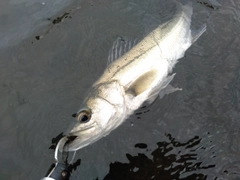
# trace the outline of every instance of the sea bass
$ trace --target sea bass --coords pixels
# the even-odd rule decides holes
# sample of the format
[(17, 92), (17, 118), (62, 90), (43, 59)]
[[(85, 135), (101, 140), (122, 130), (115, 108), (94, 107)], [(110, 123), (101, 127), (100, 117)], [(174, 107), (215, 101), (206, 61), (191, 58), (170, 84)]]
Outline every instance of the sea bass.
[(68, 151), (75, 151), (92, 143), (107, 135), (119, 126), (136, 110), (145, 102), (150, 103), (154, 101), (159, 95), (162, 92), (168, 88), (168, 92), (177, 90), (169, 85), (175, 74), (170, 74), (178, 59), (182, 58), (186, 50), (205, 32), (206, 28), (205, 24), (197, 31), (190, 30), (192, 11), (192, 7), (191, 4), (179, 5), (178, 10), (172, 20), (160, 25), (127, 52), (109, 65), (103, 74), (92, 86), (88, 92), (80, 110), (76, 113), (76, 117), (73, 125), (68, 133), (59, 141), (59, 149), (62, 150), (67, 141)]

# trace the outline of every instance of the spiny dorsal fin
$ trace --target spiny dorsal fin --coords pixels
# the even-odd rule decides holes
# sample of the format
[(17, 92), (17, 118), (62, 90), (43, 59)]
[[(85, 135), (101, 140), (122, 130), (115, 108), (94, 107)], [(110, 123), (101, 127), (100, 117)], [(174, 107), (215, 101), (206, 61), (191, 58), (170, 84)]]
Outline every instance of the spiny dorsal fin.
[(135, 39), (126, 38), (121, 36), (122, 37), (119, 37), (114, 41), (113, 46), (109, 53), (107, 65), (108, 65), (120, 57), (127, 52), (139, 42), (139, 40)]

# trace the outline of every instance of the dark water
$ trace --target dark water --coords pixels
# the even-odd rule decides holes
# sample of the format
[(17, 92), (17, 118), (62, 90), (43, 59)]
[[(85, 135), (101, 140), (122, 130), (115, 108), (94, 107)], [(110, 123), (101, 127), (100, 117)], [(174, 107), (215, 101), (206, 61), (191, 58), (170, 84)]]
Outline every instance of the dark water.
[[(137, 0), (130, 0), (62, 1), (11, 1), (0, 1), (0, 38), (0, 52), (1, 56), (0, 71), (0, 144), (0, 179), (15, 179), (29, 180), (42, 178), (53, 161), (53, 151), (50, 147), (52, 138), (65, 131), (72, 120), (71, 115), (77, 111), (86, 92), (91, 85), (101, 74), (106, 67), (108, 55), (114, 41), (120, 36), (132, 38), (139, 38), (145, 35), (153, 28), (173, 14), (173, 3), (160, 0), (141, 1)], [(156, 101), (153, 105), (135, 115), (131, 116), (125, 123), (108, 136), (93, 144), (78, 151), (76, 159), (81, 159), (81, 163), (72, 174), (71, 179), (104, 179), (108, 180), (117, 179), (185, 179), (240, 179), (240, 99), (239, 95), (240, 83), (240, 38), (239, 34), (240, 26), (240, 3), (236, 0), (211, 0), (207, 1), (192, 1), (194, 10), (192, 21), (193, 28), (198, 28), (202, 23), (207, 23), (207, 30), (204, 34), (186, 53), (186, 57), (180, 60), (173, 71), (177, 73), (171, 85), (183, 88), (183, 91), (176, 92)]]

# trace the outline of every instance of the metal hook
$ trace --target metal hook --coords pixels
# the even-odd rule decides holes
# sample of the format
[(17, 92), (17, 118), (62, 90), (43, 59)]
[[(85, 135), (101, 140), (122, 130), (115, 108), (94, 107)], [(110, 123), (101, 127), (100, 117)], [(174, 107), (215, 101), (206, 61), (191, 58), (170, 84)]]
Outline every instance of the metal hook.
[[(56, 162), (59, 162), (58, 157), (58, 151), (62, 152), (62, 154), (61, 159), (62, 159), (64, 163), (68, 164), (72, 164), (76, 154), (76, 151), (73, 152), (73, 155), (70, 161), (68, 163), (68, 157), (69, 151), (66, 151), (67, 148), (65, 148), (72, 140), (70, 139), (66, 140), (64, 139), (66, 138), (62, 138), (58, 143), (55, 150), (54, 157)], [(61, 142), (65, 140), (66, 141), (64, 144), (62, 151), (59, 150), (60, 143), (63, 143)], [(64, 160), (63, 153), (66, 152), (67, 154), (66, 158)]]

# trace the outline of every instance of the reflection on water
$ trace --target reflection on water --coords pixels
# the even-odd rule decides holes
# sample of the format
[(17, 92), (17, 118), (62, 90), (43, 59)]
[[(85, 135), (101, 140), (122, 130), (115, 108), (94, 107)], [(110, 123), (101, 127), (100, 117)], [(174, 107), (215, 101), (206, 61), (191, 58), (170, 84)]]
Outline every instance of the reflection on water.
[[(201, 150), (204, 151), (204, 147), (199, 146), (201, 141), (200, 137), (195, 137), (186, 142), (179, 142), (174, 139), (170, 134), (165, 135), (169, 138), (169, 141), (158, 142), (157, 145), (158, 145), (157, 149), (153, 150), (151, 153), (152, 157), (150, 158), (143, 153), (138, 153), (137, 157), (129, 154), (126, 154), (129, 163), (125, 163), (117, 162), (110, 164), (110, 168), (109, 173), (105, 176), (104, 180), (118, 180), (123, 179), (130, 180), (146, 180), (151, 179), (158, 180), (162, 179), (162, 180), (185, 179), (187, 180), (196, 179), (202, 180), (207, 179), (207, 174), (199, 173), (200, 170), (206, 169), (210, 169), (215, 167), (215, 165), (203, 165), (201, 161), (198, 158), (197, 151)], [(149, 151), (146, 144), (145, 147), (146, 151)], [(177, 150), (176, 154), (172, 151), (173, 149)]]

